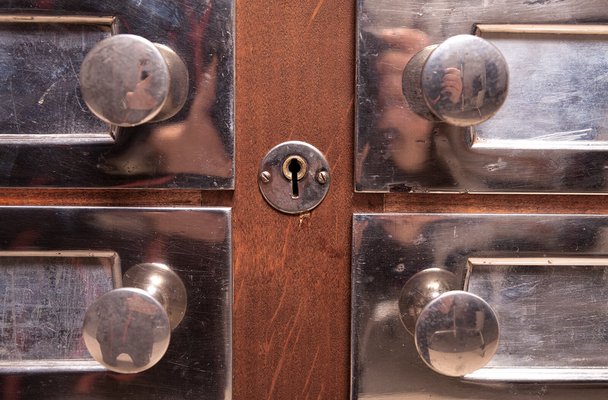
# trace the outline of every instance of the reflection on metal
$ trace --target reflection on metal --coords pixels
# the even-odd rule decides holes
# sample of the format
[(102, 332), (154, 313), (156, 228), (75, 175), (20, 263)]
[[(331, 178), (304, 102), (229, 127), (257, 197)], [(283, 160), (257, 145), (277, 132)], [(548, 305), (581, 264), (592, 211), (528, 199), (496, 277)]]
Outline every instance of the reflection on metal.
[(416, 323), (421, 312), (430, 302), (444, 293), (452, 290), (456, 290), (458, 281), (456, 277), (452, 272), (438, 268), (428, 268), (417, 273), (405, 283), (399, 297), (399, 309), (401, 321), (409, 333), (414, 335)]
[[(503, 109), (491, 120), (475, 129), (471, 145), (473, 151), (499, 152), (514, 149), (534, 151), (547, 150), (602, 152), (608, 151), (608, 130), (605, 126), (606, 104), (605, 96), (608, 80), (600, 71), (606, 68), (605, 59), (596, 55), (608, 51), (608, 28), (591, 26), (586, 29), (580, 26), (578, 30), (553, 28), (545, 30), (557, 32), (549, 34), (533, 25), (516, 28), (508, 24), (502, 31), (496, 26), (491, 27), (477, 26), (478, 34), (496, 44), (505, 54), (513, 71), (512, 89)], [(540, 68), (529, 60), (529, 54), (533, 54), (547, 66)], [(525, 124), (513, 124), (513, 116), (518, 113), (525, 119)]]
[[(164, 208), (0, 207), (0, 217), (4, 224), (0, 232), (0, 251), (10, 248), (10, 253), (0, 253), (0, 274), (10, 266), (13, 271), (37, 272), (40, 278), (48, 277), (48, 282), (37, 280), (26, 288), (41, 298), (28, 303), (14, 296), (13, 304), (0, 302), (0, 316), (8, 317), (15, 309), (15, 303), (37, 305), (46, 298), (53, 300), (54, 304), (17, 315), (20, 326), (31, 327), (16, 336), (5, 330), (0, 349), (44, 348), (68, 335), (81, 352), (68, 352), (61, 364), (54, 364), (58, 357), (38, 360), (36, 364), (20, 360), (18, 370), (7, 368), (12, 374), (0, 374), (0, 396), (19, 400), (47, 398), (55, 394), (55, 388), (61, 387), (61, 398), (70, 397), (104, 399), (128, 398), (135, 399), (165, 398), (227, 400), (231, 398), (231, 246), (230, 210), (225, 208)], [(162, 309), (160, 320), (168, 326), (182, 317), (185, 298), (171, 283), (170, 276), (159, 269), (171, 266), (184, 284), (188, 298), (188, 307), (179, 324), (171, 333), (171, 342), (164, 357), (151, 369), (119, 379), (115, 374), (107, 373), (87, 355), (82, 335), (85, 309), (105, 292), (114, 293), (111, 289), (120, 285), (120, 281), (113, 284), (109, 272), (110, 260), (119, 260), (122, 272), (132, 266), (138, 268), (126, 274), (122, 283), (144, 285), (149, 292), (158, 289), (158, 300), (148, 301), (153, 298), (145, 291), (138, 291), (130, 305), (140, 311)], [(136, 332), (139, 344), (146, 345), (146, 336), (137, 324), (141, 320), (132, 319), (128, 329), (121, 332), (130, 338), (129, 333)], [(49, 343), (42, 343), (29, 333), (43, 332)], [(61, 260), (61, 270), (52, 271), (59, 262), (47, 263), (47, 258)], [(120, 289), (120, 293), (133, 294), (133, 289)], [(117, 361), (125, 360), (126, 354), (117, 354)], [(152, 265), (156, 273), (146, 275)], [(51, 293), (51, 287), (64, 290)], [(120, 280), (121, 270), (113, 278)], [(78, 260), (74, 266), (69, 259)], [(111, 351), (105, 356), (112, 357)]]
[(500, 108), (506, 99), (508, 87), (508, 66), (500, 51), (488, 41), (472, 35), (457, 35), (438, 45), (428, 46), (412, 57), (405, 67), (403, 74), (403, 91), (408, 105), (412, 111), (429, 120), (463, 127), (476, 125), (492, 117)]
[(157, 263), (143, 263), (129, 268), (123, 277), (123, 285), (127, 287), (136, 287), (145, 290), (149, 295), (153, 297), (162, 305), (168, 316), (170, 323), (171, 329), (175, 329), (181, 322), (186, 312), (187, 306), (187, 292), (183, 282), (177, 274), (166, 265)]
[(42, 145), (50, 143), (110, 144), (114, 142), (115, 130), (98, 120), (82, 107), (83, 102), (78, 85), (78, 71), (86, 52), (97, 42), (111, 36), (117, 30), (115, 18), (66, 16), (61, 18), (53, 16), (47, 17), (36, 15), (26, 19), (15, 15), (7, 15), (0, 18), (0, 41), (3, 45), (0, 54), (0, 145), (37, 144)]
[[(440, 400), (454, 398), (505, 400), (520, 396), (547, 399), (583, 398), (595, 400), (604, 399), (608, 394), (608, 389), (596, 386), (565, 385), (567, 383), (608, 381), (608, 363), (603, 355), (608, 349), (608, 340), (603, 328), (608, 318), (606, 303), (608, 299), (608, 217), (589, 215), (489, 215), (467, 214), (358, 214), (354, 216), (353, 237), (352, 304), (352, 399), (418, 399), (425, 396)], [(460, 379), (440, 377), (420, 359), (412, 336), (403, 328), (399, 302), (403, 287), (415, 274), (430, 268), (440, 268), (456, 275), (458, 289), (482, 298), (496, 313), (500, 327), (500, 339), (496, 352), (486, 366)]]
[(171, 330), (176, 328), (184, 317), (187, 303), (186, 288), (178, 275), (165, 265), (156, 263), (145, 263), (130, 268), (125, 274), (123, 281), (125, 287), (109, 291), (99, 298), (88, 308), (84, 318), (82, 336), (89, 352), (94, 359), (112, 371), (120, 373), (136, 373), (144, 371), (156, 365), (165, 354), (170, 342)]
[[(608, 108), (606, 68), (603, 55), (608, 51), (608, 29), (601, 23), (608, 22), (608, 9), (601, 0), (581, 2), (570, 0), (555, 2), (456, 1), (450, 0), (358, 0), (358, 15), (355, 190), (365, 192), (459, 192), (604, 193), (608, 191), (607, 179), (608, 121), (605, 117)], [(459, 127), (426, 120), (410, 109), (402, 90), (402, 75), (406, 65), (420, 51), (433, 43), (440, 43), (453, 36), (475, 33), (497, 47), (507, 61), (509, 72), (509, 94), (501, 109), (489, 120), (473, 127)]]
[(464, 291), (454, 290), (445, 293), (434, 299), (424, 308), (418, 318), (415, 331), (415, 342), (418, 353), (424, 362), (433, 370), (443, 375), (455, 377), (459, 377), (469, 374), (486, 366), (496, 352), (499, 342), (499, 328), (498, 319), (492, 308), (480, 297)]
[(109, 124), (124, 127), (132, 127), (148, 122), (157, 122), (165, 120), (177, 114), (187, 99), (189, 85), (187, 67), (177, 54), (167, 46), (155, 44), (139, 36), (125, 34), (112, 36), (97, 43), (84, 59), (80, 71), (80, 84), (83, 98), (92, 113)]
[(289, 141), (276, 146), (268, 152), (260, 164), (258, 181), (260, 190), (263, 196), (270, 205), (279, 211), (290, 214), (297, 214), (312, 210), (320, 204), (328, 193), (330, 185), (330, 176), (329, 165), (323, 154), (316, 148), (308, 143), (296, 141)]
[(416, 348), (423, 361), (435, 371), (443, 375), (459, 377), (469, 374), (485, 366), (492, 358), (498, 346), (499, 330), (497, 316), (489, 305), (480, 297), (464, 291), (457, 290), (457, 277), (451, 272), (438, 268), (429, 268), (417, 273), (406, 282), (399, 297), (399, 312), (401, 320), (408, 332), (414, 336)]
[(81, 339), (80, 329), (86, 309), (99, 295), (121, 285), (120, 261), (116, 253), (107, 251), (0, 251), (0, 297), (2, 301), (0, 324), (0, 373), (15, 373), (33, 371), (45, 372), (79, 370), (100, 370), (100, 366), (90, 357)]
[(167, 314), (160, 303), (143, 289), (127, 287), (116, 289), (106, 293), (94, 302), (89, 308), (85, 316), (82, 335), (89, 352), (98, 362), (111, 371), (121, 373), (136, 373), (144, 371), (156, 365), (163, 357), (169, 346), (171, 329)]
[(583, 381), (608, 381), (608, 370), (604, 356), (607, 344), (601, 332), (608, 317), (606, 310), (608, 266), (608, 258), (588, 257), (500, 257), (468, 258), (465, 288), (485, 298), (494, 305), (503, 323), (503, 339), (500, 351), (485, 369), (471, 374), (468, 379), (494, 381), (507, 378), (512, 381), (568, 381), (574, 378)]
[[(145, 2), (127, 1), (86, 1), (56, 0), (48, 2), (34, 2), (30, 0), (16, 0), (0, 4), (0, 37), (5, 53), (0, 52), (0, 82), (4, 92), (0, 104), (0, 186), (21, 187), (135, 187), (232, 189), (234, 185), (234, 0), (181, 0), (170, 2), (155, 0)], [(88, 110), (81, 96), (78, 78), (84, 56), (99, 42), (113, 34), (133, 34), (172, 49), (185, 64), (189, 77), (184, 106), (174, 116), (170, 115), (181, 107), (175, 103), (169, 113), (156, 116), (164, 122), (148, 123), (141, 126), (116, 129), (101, 121)]]

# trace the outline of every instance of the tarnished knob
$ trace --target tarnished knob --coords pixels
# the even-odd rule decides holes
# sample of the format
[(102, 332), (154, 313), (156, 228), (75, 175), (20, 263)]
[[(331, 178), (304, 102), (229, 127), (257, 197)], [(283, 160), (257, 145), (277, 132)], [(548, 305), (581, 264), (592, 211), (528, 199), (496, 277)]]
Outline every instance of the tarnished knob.
[(87, 54), (81, 66), (80, 75), (80, 83), (83, 99), (93, 114), (109, 124), (125, 127), (137, 126), (144, 123), (161, 121), (172, 117), (183, 107), (188, 95), (188, 69), (179, 56), (167, 46), (156, 44), (136, 35), (122, 34), (102, 40)]
[(404, 69), (402, 85), (404, 96), (412, 111), (431, 121), (442, 122), (457, 126), (470, 126), (478, 124), (492, 117), (501, 107), (507, 97), (509, 75), (507, 63), (499, 50), (491, 43), (479, 37), (471, 35), (456, 35), (437, 45), (430, 45), (413, 56)]
[(115, 289), (101, 296), (87, 309), (83, 325), (83, 336), (86, 347), (93, 358), (111, 371), (122, 373), (137, 373), (151, 368), (163, 357), (169, 345), (171, 332), (181, 321), (185, 313), (187, 300), (185, 286), (179, 277), (165, 265), (149, 263), (137, 265), (126, 272), (123, 278), (123, 284), (129, 287)]
[[(498, 347), (499, 333), (498, 318), (488, 303), (481, 298), (471, 293), (453, 289), (456, 279), (449, 271), (433, 268), (417, 273), (404, 285), (399, 302), (401, 319), (407, 330), (414, 335), (416, 348), (423, 361), (433, 370), (443, 375), (457, 377), (471, 373), (485, 366), (492, 359)], [(412, 331), (412, 322), (416, 323)]]

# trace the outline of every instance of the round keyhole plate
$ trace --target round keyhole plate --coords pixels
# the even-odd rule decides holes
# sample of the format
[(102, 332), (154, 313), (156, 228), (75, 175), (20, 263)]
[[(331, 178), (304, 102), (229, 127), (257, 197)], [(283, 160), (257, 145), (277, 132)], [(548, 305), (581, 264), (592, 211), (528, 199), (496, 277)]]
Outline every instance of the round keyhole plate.
[[(261, 193), (268, 203), (277, 210), (290, 214), (299, 214), (313, 209), (318, 206), (325, 197), (329, 189), (330, 183), (330, 175), (329, 166), (323, 154), (316, 148), (308, 143), (297, 141), (289, 141), (278, 145), (271, 149), (262, 160), (258, 175), (258, 182)], [(304, 166), (297, 174), (297, 180), (298, 195), (294, 196), (291, 175), (288, 168), (289, 162), (294, 159)]]

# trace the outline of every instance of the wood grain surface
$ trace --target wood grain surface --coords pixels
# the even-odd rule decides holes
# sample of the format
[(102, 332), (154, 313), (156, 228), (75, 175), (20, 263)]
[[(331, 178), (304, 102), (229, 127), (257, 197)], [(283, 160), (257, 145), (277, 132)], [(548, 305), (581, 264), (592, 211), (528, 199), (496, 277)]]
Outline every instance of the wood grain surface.
[[(541, 213), (608, 213), (606, 198), (598, 196), (410, 195), (353, 194), (353, 159), (355, 4), (353, 0), (274, 1), (237, 0), (237, 131), (236, 190), (232, 192), (210, 192), (158, 190), (2, 190), (0, 204), (23, 205), (182, 206), (233, 206), (234, 270), (234, 326), (233, 335), (234, 381), (233, 391), (235, 400), (276, 399), (347, 399), (349, 394), (350, 366), (350, 252), (351, 220), (353, 212), (492, 212)], [(270, 148), (283, 141), (296, 139), (309, 142), (324, 152), (331, 166), (332, 184), (328, 197), (316, 210), (300, 216), (288, 216), (275, 211), (265, 203), (257, 188), (257, 171), (261, 159)]]
[[(237, 1), (237, 187), (234, 200), (235, 291), (234, 322), (234, 399), (347, 399), (349, 377), (350, 222), (354, 200), (352, 192), (352, 147), (354, 88), (354, 39), (355, 1), (282, 1), (270, 3), (254, 0)], [(280, 214), (267, 205), (257, 190), (257, 171), (261, 159), (270, 148), (286, 140), (303, 140), (319, 148), (327, 157), (332, 173), (332, 186), (326, 200), (309, 214), (294, 216)], [(373, 199), (362, 204), (363, 208), (373, 208)]]

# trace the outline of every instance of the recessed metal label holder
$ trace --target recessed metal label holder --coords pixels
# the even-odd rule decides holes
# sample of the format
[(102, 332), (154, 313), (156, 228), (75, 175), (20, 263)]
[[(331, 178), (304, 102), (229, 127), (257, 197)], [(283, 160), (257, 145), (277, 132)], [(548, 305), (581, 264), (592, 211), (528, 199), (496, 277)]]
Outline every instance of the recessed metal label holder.
[[(604, 349), (608, 344), (604, 327), (608, 320), (606, 281), (608, 274), (608, 217), (587, 215), (387, 214), (356, 214), (353, 221), (352, 316), (352, 399), (418, 398), (423, 395), (438, 399), (471, 398), (500, 400), (541, 392), (547, 400), (571, 396), (598, 399), (607, 396), (608, 364)], [(413, 337), (403, 325), (400, 299), (407, 283), (415, 274), (438, 267), (456, 277), (455, 290), (465, 291), (481, 298), (496, 312), (500, 329), (497, 351), (485, 366), (460, 378), (445, 377), (432, 370), (423, 362), (416, 349)]]
[[(232, 0), (223, 0), (214, 2), (181, 0), (169, 3), (156, 1), (143, 3), (118, 1), (76, 2), (65, 0), (36, 4), (35, 10), (30, 0), (19, 0), (0, 5), (0, 57), (2, 92), (0, 103), (0, 187), (141, 188), (152, 187), (160, 188), (233, 189), (234, 182), (234, 5)], [(135, 127), (121, 128), (104, 123), (89, 111), (80, 90), (79, 78), (82, 61), (93, 47), (103, 39), (115, 34), (133, 34), (172, 49), (185, 64), (188, 71), (188, 95), (184, 105), (176, 115), (162, 122), (149, 123)], [(145, 99), (145, 85), (137, 89), (141, 99)], [(146, 107), (140, 101), (135, 107)]]
[(0, 295), (3, 300), (0, 324), (0, 342), (2, 346), (0, 353), (0, 373), (76, 371), (103, 371), (101, 365), (92, 359), (82, 341), (82, 323), (86, 309), (97, 297), (108, 291), (121, 286), (120, 261), (117, 253), (106, 251), (0, 251)]
[(608, 318), (606, 314), (606, 302), (608, 295), (605, 283), (608, 276), (608, 257), (513, 257), (491, 258), (469, 258), (467, 268), (464, 289), (483, 298), (491, 304), (501, 320), (501, 341), (497, 352), (487, 366), (468, 375), (466, 379), (490, 381), (502, 380), (523, 382), (552, 381), (608, 381), (608, 368), (604, 349), (608, 344), (594, 326), (601, 327)]
[[(356, 156), (355, 189), (362, 192), (589, 193), (608, 193), (606, 160), (608, 123), (605, 117), (608, 101), (605, 95), (607, 84), (604, 55), (608, 47), (608, 14), (602, 1), (523, 2), (519, 3), (464, 1), (444, 4), (419, 0), (358, 0), (358, 9)], [(496, 46), (507, 61), (509, 72), (509, 92), (505, 103), (494, 117), (474, 127), (459, 127), (424, 120), (411, 111), (403, 95), (407, 82), (401, 80), (405, 65), (416, 53), (432, 43), (440, 43), (460, 33), (478, 35)], [(476, 84), (483, 86), (483, 79)]]
[(65, 144), (106, 144), (115, 142), (116, 129), (104, 123), (90, 113), (84, 105), (80, 91), (78, 77), (80, 66), (86, 53), (99, 41), (117, 33), (117, 19), (112, 17), (72, 16), (44, 16), (40, 15), (24, 16), (18, 15), (0, 15), (0, 40), (3, 50), (0, 54), (0, 63), (2, 67), (0, 93), (0, 110), (3, 110), (0, 128), (0, 144), (10, 145), (29, 144), (34, 145)]
[[(106, 399), (126, 398), (137, 399), (164, 398), (226, 400), (231, 397), (231, 310), (232, 306), (231, 239), (231, 211), (225, 208), (104, 208), (68, 207), (0, 207), (0, 218), (3, 222), (0, 236), (0, 393), (20, 399), (43, 398), (57, 394), (63, 397)], [(168, 266), (186, 287), (187, 303), (181, 322), (171, 333), (171, 341), (164, 355), (157, 364), (143, 372), (119, 376), (106, 370), (90, 356), (83, 340), (85, 313), (95, 301), (127, 283), (127, 276), (120, 278), (124, 273), (146, 265)], [(104, 332), (118, 339), (129, 336), (144, 343), (147, 335), (136, 312), (147, 313), (145, 303), (135, 298), (126, 312), (120, 307), (112, 309), (116, 316), (124, 315), (125, 326), (111, 325)], [(153, 286), (162, 275), (143, 277), (150, 280), (146, 286)], [(118, 357), (133, 357), (131, 353), (120, 353)]]

